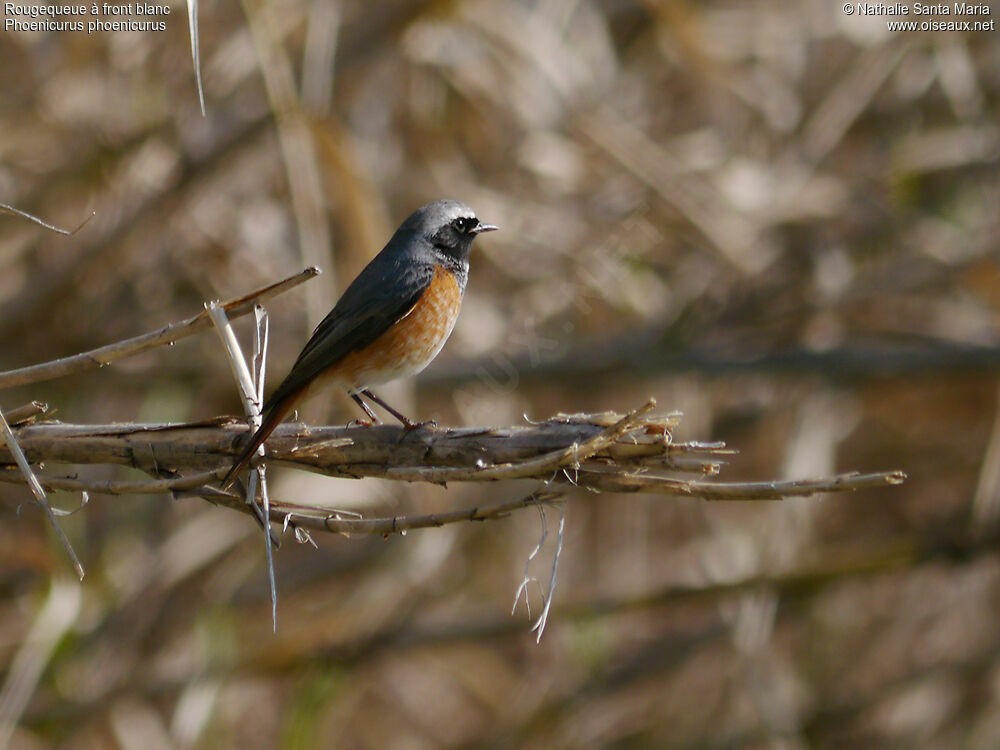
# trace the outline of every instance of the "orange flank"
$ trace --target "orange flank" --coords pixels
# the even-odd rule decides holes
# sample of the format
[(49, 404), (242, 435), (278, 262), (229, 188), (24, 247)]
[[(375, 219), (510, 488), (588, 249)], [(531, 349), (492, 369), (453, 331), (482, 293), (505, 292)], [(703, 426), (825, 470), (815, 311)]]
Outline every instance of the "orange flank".
[(419, 372), (437, 355), (452, 331), (461, 307), (462, 293), (454, 274), (438, 264), (431, 282), (416, 304), (398, 321), (375, 341), (363, 349), (348, 354), (330, 367), (310, 384), (309, 391), (314, 392), (336, 384), (349, 390), (363, 388)]

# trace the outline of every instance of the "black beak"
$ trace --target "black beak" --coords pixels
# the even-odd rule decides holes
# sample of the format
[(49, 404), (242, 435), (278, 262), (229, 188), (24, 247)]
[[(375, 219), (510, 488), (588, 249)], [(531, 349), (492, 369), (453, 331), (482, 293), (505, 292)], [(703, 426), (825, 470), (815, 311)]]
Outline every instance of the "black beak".
[(481, 222), (472, 230), (473, 234), (477, 234), (492, 231), (498, 230), (500, 228), (495, 225), (487, 224)]

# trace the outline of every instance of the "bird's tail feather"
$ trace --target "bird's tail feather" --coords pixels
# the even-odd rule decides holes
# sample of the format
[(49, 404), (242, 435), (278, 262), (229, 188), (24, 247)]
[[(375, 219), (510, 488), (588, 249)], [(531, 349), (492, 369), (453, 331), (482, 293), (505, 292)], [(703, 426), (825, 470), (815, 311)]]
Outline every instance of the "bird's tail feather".
[(260, 447), (293, 407), (301, 393), (294, 392), (266, 406), (261, 425), (253, 434), (251, 438), (223, 479), (220, 487), (224, 490), (228, 489), (248, 466)]

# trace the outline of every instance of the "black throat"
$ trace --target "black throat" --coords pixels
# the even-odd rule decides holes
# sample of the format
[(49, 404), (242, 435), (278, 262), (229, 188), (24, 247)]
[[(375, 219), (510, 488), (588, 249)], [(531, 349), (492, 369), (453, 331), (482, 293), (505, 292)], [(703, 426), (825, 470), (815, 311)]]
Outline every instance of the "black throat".
[(469, 268), (468, 249), (461, 257), (456, 257), (453, 249), (445, 249), (435, 246), (434, 251), (435, 261), (454, 275), (459, 285), (461, 291), (464, 293), (468, 278)]

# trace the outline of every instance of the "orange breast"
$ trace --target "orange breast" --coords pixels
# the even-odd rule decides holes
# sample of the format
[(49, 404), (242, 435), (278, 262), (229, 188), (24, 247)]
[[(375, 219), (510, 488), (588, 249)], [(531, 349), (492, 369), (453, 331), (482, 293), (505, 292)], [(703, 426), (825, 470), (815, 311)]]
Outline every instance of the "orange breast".
[(436, 265), (434, 278), (420, 299), (406, 315), (370, 345), (346, 356), (326, 373), (326, 379), (338, 381), (340, 385), (352, 390), (375, 386), (397, 378), (416, 374), (426, 367), (440, 351), (453, 329), (461, 307), (462, 293), (453, 273)]

